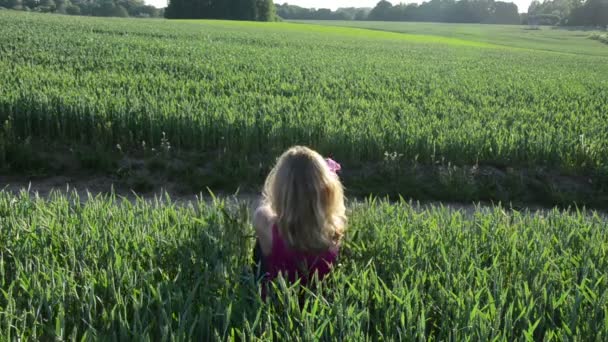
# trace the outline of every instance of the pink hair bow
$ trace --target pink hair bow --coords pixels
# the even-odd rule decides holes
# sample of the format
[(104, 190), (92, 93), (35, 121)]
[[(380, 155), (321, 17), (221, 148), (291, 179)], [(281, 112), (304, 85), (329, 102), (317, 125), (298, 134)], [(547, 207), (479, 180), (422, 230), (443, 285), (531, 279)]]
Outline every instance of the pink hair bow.
[(330, 158), (326, 158), (326, 161), (329, 168), (331, 172), (338, 173), (341, 169), (341, 165), (337, 162)]

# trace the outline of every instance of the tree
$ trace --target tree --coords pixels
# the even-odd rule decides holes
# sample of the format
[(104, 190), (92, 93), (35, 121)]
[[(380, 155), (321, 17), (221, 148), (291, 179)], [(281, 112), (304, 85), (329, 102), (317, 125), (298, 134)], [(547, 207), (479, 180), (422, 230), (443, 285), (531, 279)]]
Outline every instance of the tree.
[(350, 7), (346, 8), (339, 8), (333, 13), (336, 18), (336, 19), (343, 20), (355, 20), (356, 16), (360, 9), (353, 7)]
[[(428, 2), (424, 2), (417, 7), (413, 20), (418, 21), (440, 22), (445, 21), (449, 21), (450, 15), (446, 15), (446, 11), (448, 13), (455, 11), (451, 6), (446, 6), (442, 0), (432, 0)], [(456, 22), (456, 20), (450, 20)], [(459, 9), (463, 10), (464, 8)], [(466, 5), (462, 7), (466, 7)]]
[(256, 6), (257, 10), (257, 15), (256, 20), (261, 21), (274, 21), (276, 16), (276, 14), (274, 4), (272, 0), (257, 0)]
[(153, 6), (147, 5), (137, 7), (134, 11), (134, 14), (132, 14), (133, 16), (142, 17), (159, 17), (159, 9)]
[(317, 9), (316, 13), (316, 17), (321, 20), (333, 20), (334, 18), (333, 19), (334, 13), (329, 9), (326, 8), (322, 9)]
[(39, 6), (37, 7), (40, 11), (45, 12), (55, 12), (57, 6), (54, 0), (41, 0)]
[(235, 8), (235, 12), (232, 18), (239, 20), (255, 20), (257, 16), (257, 11), (256, 4), (255, 0), (233, 0), (233, 7)]
[(58, 13), (63, 14), (67, 14), (67, 7), (71, 5), (71, 4), (70, 0), (57, 0), (56, 3), (56, 8), (55, 12)]
[(520, 19), (517, 6), (513, 3), (510, 3), (498, 1), (493, 4), (492, 13), (490, 17), (490, 22), (497, 24), (520, 24)]
[(369, 12), (372, 10), (370, 9), (360, 9), (356, 12), (354, 20), (365, 20), (368, 18)]
[(314, 10), (284, 3), (284, 4), (280, 5), (276, 5), (276, 11), (278, 16), (282, 18), (289, 19), (313, 19), (314, 14)]
[(92, 15), (96, 16), (109, 17), (128, 17), (128, 13), (125, 7), (118, 5), (111, 0), (107, 0), (95, 7), (92, 14)]
[(112, 14), (111, 16), (118, 17), (128, 17), (129, 15), (128, 10), (127, 12), (126, 8), (121, 5), (115, 5), (113, 9)]
[(66, 7), (66, 14), (71, 15), (80, 15), (81, 13), (80, 7), (77, 6), (73, 4), (71, 4)]
[(386, 21), (391, 20), (392, 12), (392, 7), (393, 7), (391, 3), (385, 0), (380, 0), (377, 4), (370, 12), (368, 16), (368, 20)]
[(129, 15), (135, 16), (138, 12), (138, 8), (139, 8), (146, 5), (145, 4), (143, 0), (115, 0), (115, 4), (116, 6), (120, 5), (121, 6), (127, 11)]
[(23, 9), (23, 4), (21, 0), (8, 0), (6, 1), (6, 5), (5, 7), (7, 8), (19, 10)]
[(474, 1), (462, 0), (455, 3), (447, 10), (447, 14), (444, 18), (444, 21), (450, 22), (465, 23), (478, 23), (482, 21), (482, 17), (478, 14), (479, 10), (475, 7), (478, 5)]
[(175, 19), (182, 18), (182, 13), (185, 13), (185, 9), (186, 5), (185, 1), (178, 0), (178, 1), (174, 0), (170, 0), (166, 9), (165, 10), (164, 17), (170, 19)]
[[(0, 0), (0, 6), (9, 4), (16, 9), (31, 10), (42, 12), (52, 12), (73, 15), (117, 16), (121, 17), (130, 16), (139, 16), (152, 17), (160, 15), (160, 10), (152, 6), (145, 5), (144, 0)], [(187, 0), (191, 2), (197, 0)]]
[(226, 19), (271, 21), (276, 18), (275, 6), (272, 0), (171, 0), (163, 15), (169, 19), (175, 19), (179, 18), (188, 19)]
[(588, 21), (587, 25), (607, 27), (608, 25), (608, 0), (587, 0), (584, 6), (586, 13), (587, 11)]
[(27, 7), (31, 9), (34, 9), (40, 5), (40, 0), (24, 0), (20, 3), (23, 7)]
[(528, 15), (535, 15), (541, 6), (540, 2), (537, 0), (533, 0), (530, 4), (527, 11)]
[(42, 0), (39, 2), (39, 6), (53, 8), (53, 9), (56, 8), (56, 4), (54, 0)]
[(528, 22), (532, 24), (548, 24), (565, 23), (571, 20), (571, 13), (577, 8), (582, 6), (581, 0), (546, 0), (542, 2), (535, 0), (530, 5), (528, 8)]
[(326, 8), (314, 9), (304, 8), (284, 3), (285, 4), (276, 5), (276, 15), (281, 18), (288, 19), (315, 20), (363, 20), (367, 19), (367, 15), (371, 9), (369, 8), (357, 8), (353, 7), (343, 8), (339, 8), (335, 11)]

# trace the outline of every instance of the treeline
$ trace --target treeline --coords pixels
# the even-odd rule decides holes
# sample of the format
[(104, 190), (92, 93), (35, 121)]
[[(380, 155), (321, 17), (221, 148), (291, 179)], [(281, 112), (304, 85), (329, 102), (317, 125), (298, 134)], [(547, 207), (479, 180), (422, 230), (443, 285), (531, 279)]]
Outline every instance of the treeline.
[(447, 0), (432, 0), (419, 5), (415, 4), (400, 4), (393, 6), (389, 1), (380, 1), (373, 10), (369, 13), (368, 20), (416, 21), (440, 22), (463, 23), (484, 23), (517, 24), (520, 22), (517, 6), (514, 3), (488, 0), (463, 0), (459, 1)]
[(98, 16), (109, 17), (161, 17), (164, 11), (145, 4), (143, 0), (0, 0), (0, 7), (18, 10), (65, 14), (72, 15)]
[(536, 0), (528, 7), (528, 13), (519, 15), (516, 4), (508, 2), (489, 0), (433, 0), (424, 2), (419, 5), (415, 3), (407, 4), (402, 3), (395, 5), (385, 0), (381, 0), (374, 8), (341, 8), (335, 11), (327, 9), (310, 9), (287, 4), (277, 5), (277, 13), (279, 17), (286, 19), (319, 20), (362, 20), (385, 21), (417, 21), (463, 23), (523, 24), (539, 25), (608, 26), (608, 0), (546, 0), (542, 3)]
[(541, 2), (534, 0), (529, 7), (527, 15), (523, 20), (525, 24), (538, 25), (558, 25), (581, 26), (608, 26), (608, 0), (589, 0), (585, 1), (577, 0), (548, 0)]
[(368, 15), (372, 8), (357, 8), (353, 7), (347, 8), (340, 8), (335, 11), (324, 8), (317, 9), (311, 8), (304, 8), (299, 6), (291, 5), (285, 3), (280, 5), (276, 5), (276, 13), (280, 18), (290, 20), (290, 19), (311, 20), (367, 20)]
[(222, 19), (241, 20), (264, 21), (273, 21), (277, 19), (275, 10), (275, 6), (272, 0), (176, 0), (170, 0), (169, 4), (165, 11), (165, 17), (171, 19)]
[(326, 9), (307, 9), (287, 4), (277, 5), (277, 13), (281, 18), (288, 19), (333, 20), (362, 20), (385, 21), (418, 21), (464, 23), (486, 23), (509, 24), (517, 24), (521, 22), (517, 7), (514, 3), (488, 0), (433, 0), (419, 4), (414, 3), (406, 4), (402, 3), (395, 5), (387, 1), (381, 0), (373, 9), (359, 8), (343, 8), (333, 11)]

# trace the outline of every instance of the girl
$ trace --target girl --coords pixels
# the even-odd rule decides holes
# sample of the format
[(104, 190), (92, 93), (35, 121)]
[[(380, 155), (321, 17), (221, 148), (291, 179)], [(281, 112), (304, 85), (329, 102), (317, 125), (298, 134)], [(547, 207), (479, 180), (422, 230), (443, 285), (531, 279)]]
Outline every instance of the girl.
[(255, 212), (253, 222), (257, 237), (255, 257), (267, 279), (274, 279), (280, 272), (286, 280), (293, 282), (300, 278), (301, 284), (305, 284), (317, 274), (320, 280), (329, 272), (338, 255), (340, 245), (346, 226), (346, 221), (343, 188), (336, 172), (340, 170), (340, 165), (330, 159), (326, 160), (318, 153), (306, 147), (296, 146), (284, 152), (266, 179), (261, 206)]

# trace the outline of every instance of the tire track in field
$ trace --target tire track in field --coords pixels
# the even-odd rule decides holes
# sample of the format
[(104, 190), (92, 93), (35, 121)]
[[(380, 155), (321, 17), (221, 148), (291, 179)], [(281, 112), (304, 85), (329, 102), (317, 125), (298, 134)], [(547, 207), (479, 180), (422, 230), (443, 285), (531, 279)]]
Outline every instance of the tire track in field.
[[(169, 200), (173, 203), (179, 205), (186, 205), (202, 200), (208, 203), (213, 202), (213, 197), (226, 201), (230, 205), (246, 203), (252, 213), (260, 202), (259, 194), (249, 192), (243, 193), (234, 193), (218, 192), (213, 194), (200, 192), (186, 193), (175, 191), (173, 184), (144, 193), (137, 193), (127, 188), (115, 186), (112, 178), (101, 176), (97, 177), (73, 178), (62, 176), (48, 177), (37, 179), (25, 179), (17, 177), (0, 176), (0, 191), (5, 191), (17, 195), (25, 192), (32, 196), (37, 196), (44, 199), (50, 199), (54, 194), (69, 195), (77, 195), (82, 204), (96, 196), (113, 194), (117, 196), (119, 201), (126, 200), (134, 203), (138, 200), (152, 202), (157, 200), (165, 202)], [(498, 207), (492, 203), (474, 202), (476, 203), (407, 200), (415, 210), (420, 212), (440, 208), (444, 208), (451, 211), (461, 211), (466, 217), (471, 217), (479, 212), (489, 212)], [(532, 205), (524, 207), (511, 208), (503, 205), (502, 209), (509, 213), (516, 211), (534, 214), (545, 214), (555, 208)], [(585, 213), (591, 216), (596, 213), (608, 222), (608, 211), (585, 210)], [(365, 202), (362, 198), (349, 199), (348, 207), (352, 208)]]

